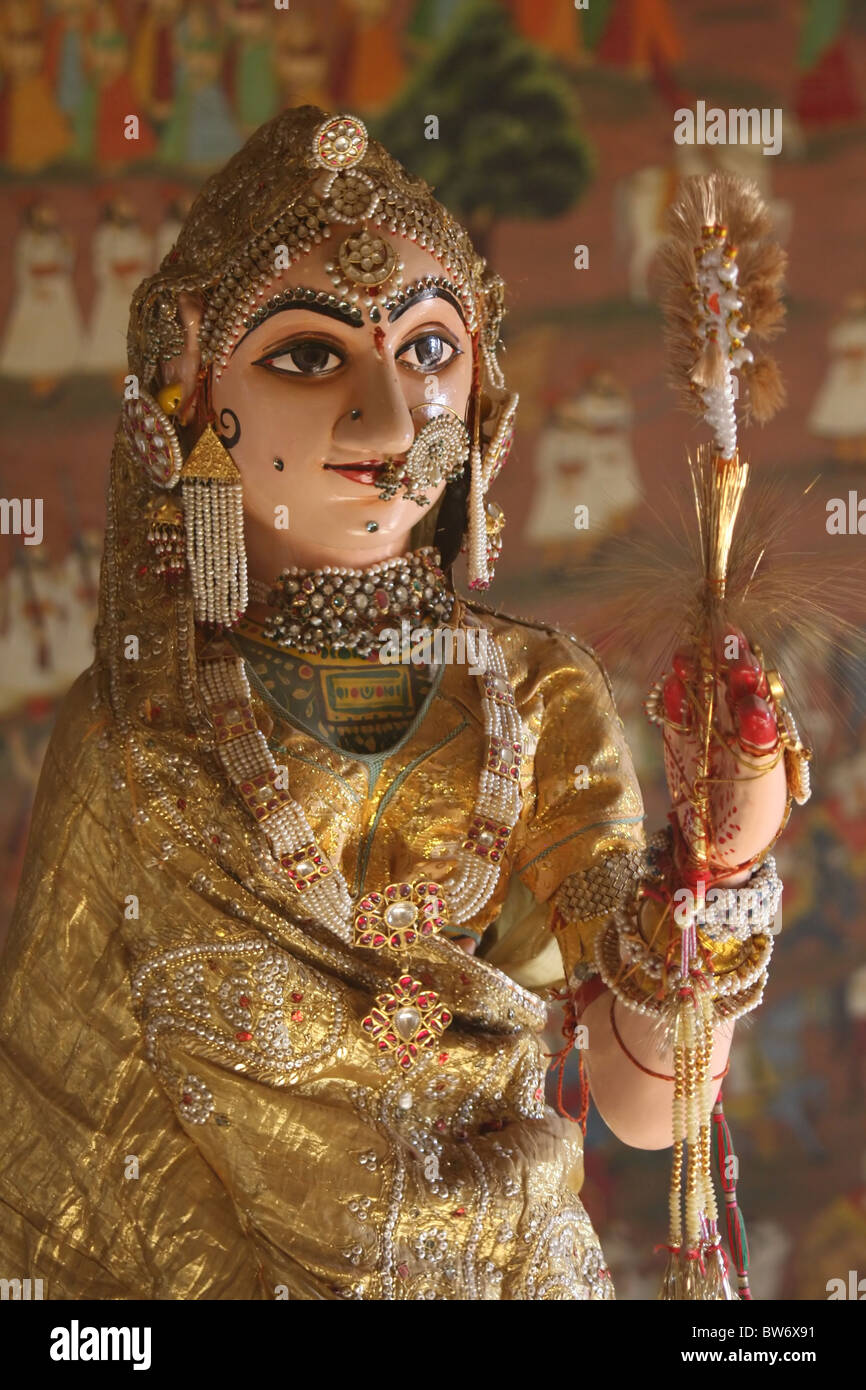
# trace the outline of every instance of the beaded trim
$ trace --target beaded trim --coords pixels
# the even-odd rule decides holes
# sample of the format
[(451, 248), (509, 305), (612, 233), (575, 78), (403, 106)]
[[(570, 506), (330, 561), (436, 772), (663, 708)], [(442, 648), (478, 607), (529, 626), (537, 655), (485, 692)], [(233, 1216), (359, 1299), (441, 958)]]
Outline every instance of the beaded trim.
[(641, 880), (660, 878), (660, 858), (670, 847), (670, 829), (666, 828), (656, 832), (644, 848), (622, 849), (587, 869), (570, 875), (565, 879), (555, 895), (554, 902), (565, 922), (584, 921), (611, 913), (625, 902), (635, 899)]
[[(377, 151), (369, 146), (366, 129), (356, 116), (330, 117), (315, 130), (307, 165), (331, 171), (310, 183), (289, 200), (274, 223), (251, 240), (239, 261), (227, 268), (214, 292), (199, 333), (204, 363), (214, 362), (218, 378), (238, 340), (252, 324), (256, 302), (265, 300), (277, 276), (328, 237), (336, 224), (355, 226), (326, 267), (344, 303), (351, 307), (362, 299), (375, 323), (401, 283), (402, 263), (375, 229), (409, 238), (431, 252), (446, 272), (448, 284), (462, 304), (469, 333), (479, 329), (478, 265), (467, 264), (465, 240), (458, 226), (430, 199), (426, 185), (394, 187)], [(349, 141), (339, 155), (335, 151), (335, 140)]]
[[(596, 966), (604, 983), (624, 1006), (647, 1017), (669, 1019), (677, 1005), (678, 987), (683, 976), (680, 966), (675, 960), (667, 964), (651, 950), (641, 935), (631, 913), (621, 910), (614, 913), (609, 923), (598, 935), (595, 945)], [(731, 970), (712, 976), (712, 1007), (718, 1020), (734, 1020), (760, 1005), (768, 975), (768, 967), (774, 944), (773, 937), (755, 934), (749, 940), (749, 956)], [(633, 977), (636, 969), (663, 987), (652, 994)]]
[(251, 331), (268, 318), (279, 308), (285, 308), (297, 303), (315, 303), (333, 310), (341, 316), (351, 325), (361, 324), (363, 320), (362, 312), (357, 306), (332, 294), (301, 286), (286, 289), (270, 299), (246, 319), (245, 324), (247, 331)]
[(777, 872), (774, 856), (768, 854), (763, 863), (746, 884), (733, 888), (710, 888), (703, 906), (694, 912), (692, 924), (708, 939), (719, 942), (735, 939), (745, 943), (756, 932), (766, 932), (775, 920), (781, 899), (783, 886)]
[[(300, 805), (292, 799), (253, 715), (251, 691), (242, 659), (220, 653), (198, 660), (201, 690), (216, 733), (216, 750), (228, 779), (248, 811), (261, 825), (275, 860), (298, 895), (300, 911), (347, 943), (352, 939), (354, 908), (345, 880), (318, 843)], [(525, 734), (499, 642), (489, 638), (487, 670), (479, 676), (488, 753), (482, 764), (477, 797), (467, 836), (456, 851), (457, 867), (442, 883), (454, 924), (470, 920), (482, 909), (495, 891), (508, 838), (518, 819), (522, 803), (518, 777), (525, 748)]]
[[(445, 276), (437, 275), (426, 275), (401, 288), (399, 292), (389, 296), (383, 306), (389, 313), (417, 294), (422, 288), (439, 288), (449, 291), (457, 300), (461, 302), (461, 292), (457, 284)], [(360, 317), (360, 309), (356, 311)]]
[(302, 912), (311, 909), (313, 916), (346, 942), (351, 941), (351, 900), (342, 876), (336, 873), (316, 840), (303, 811), (281, 784), (279, 773), (266, 741), (255, 722), (249, 684), (242, 661), (237, 657), (200, 660), (198, 665), (202, 694), (217, 734), (217, 754), (232, 785), (250, 814), (262, 825), (274, 857), (303, 902)]

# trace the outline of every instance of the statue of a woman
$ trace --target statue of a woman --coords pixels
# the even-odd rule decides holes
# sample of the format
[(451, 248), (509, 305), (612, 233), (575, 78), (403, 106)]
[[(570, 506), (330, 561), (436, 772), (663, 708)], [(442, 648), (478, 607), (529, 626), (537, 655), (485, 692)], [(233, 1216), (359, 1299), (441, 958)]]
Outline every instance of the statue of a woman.
[[(583, 1030), (593, 1096), (607, 1124), (629, 1145), (661, 1149), (689, 1128), (683, 1095), (709, 1112), (730, 1043), (731, 1021), (761, 997), (776, 882), (767, 850), (785, 813), (786, 785), (773, 696), (759, 663), (739, 636), (725, 653), (713, 811), (715, 884), (757, 886), (750, 921), (700, 905), (688, 922), (703, 951), (712, 1029), (702, 1050), (659, 1051), (653, 1009), (677, 983), (669, 945), (687, 934), (658, 905), (689, 877), (689, 851), (707, 828), (684, 794), (697, 753), (689, 719), (696, 674), (685, 652), (659, 695), (679, 820), (645, 848), (642, 800), (606, 676), (593, 653), (565, 631), (508, 617), (454, 593), (451, 568), (465, 541), (471, 588), (486, 588), (500, 542), (501, 515), (485, 496), (508, 451), (515, 405), (496, 360), (504, 289), (424, 183), (409, 177), (356, 120), (300, 107), (265, 125), (196, 198), (173, 250), (133, 298), (128, 388), (112, 463), (96, 660), (66, 698), (45, 762), (3, 978), (2, 1270), (44, 1279), (48, 1298), (609, 1299), (613, 1286), (582, 1202), (582, 1130), (545, 1105), (542, 1031), (550, 989), (565, 987)], [(611, 975), (611, 953), (632, 966)], [(675, 1080), (681, 1054), (693, 1071)]]

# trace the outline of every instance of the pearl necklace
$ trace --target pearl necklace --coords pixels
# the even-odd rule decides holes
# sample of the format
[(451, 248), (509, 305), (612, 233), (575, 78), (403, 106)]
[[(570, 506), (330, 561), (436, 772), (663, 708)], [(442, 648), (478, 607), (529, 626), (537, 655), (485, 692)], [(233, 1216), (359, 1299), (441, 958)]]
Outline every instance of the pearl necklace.
[(249, 589), (253, 597), (279, 610), (267, 619), (263, 636), (279, 645), (307, 653), (323, 653), (336, 645), (364, 658), (374, 650), (384, 627), (399, 627), (405, 620), (417, 626), (431, 619), (434, 625), (449, 618), (454, 600), (439, 564), (440, 554), (433, 546), (426, 546), (362, 569), (331, 566), (311, 570), (295, 567), (283, 571), (272, 586), (254, 580)]
[[(219, 649), (198, 661), (200, 688), (215, 731), (217, 755), (235, 792), (264, 831), (278, 873), (297, 893), (299, 913), (349, 943), (353, 935), (354, 904), (344, 877), (318, 844), (302, 809), (285, 786), (285, 769), (279, 769), (254, 718), (250, 687), (243, 660)], [(489, 637), (487, 670), (478, 677), (487, 742), (473, 814), (465, 837), (455, 853), (458, 865), (442, 882), (451, 919), (456, 925), (470, 920), (488, 902), (496, 887), (508, 838), (519, 817), (522, 802), (518, 777), (527, 741), (499, 642)]]

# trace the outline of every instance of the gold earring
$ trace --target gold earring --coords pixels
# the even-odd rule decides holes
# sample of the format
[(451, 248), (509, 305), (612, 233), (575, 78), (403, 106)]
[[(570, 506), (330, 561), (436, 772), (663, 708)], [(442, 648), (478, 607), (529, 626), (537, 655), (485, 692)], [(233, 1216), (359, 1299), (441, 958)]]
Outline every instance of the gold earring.
[(196, 620), (227, 628), (235, 624), (248, 605), (247, 567), (243, 528), (243, 501), (240, 471), (212, 427), (208, 425), (193, 448), (181, 471), (186, 523), (187, 562), (191, 578)]
[(181, 448), (171, 420), (159, 401), (140, 389), (138, 396), (124, 402), (122, 419), (125, 434), (134, 454), (139, 460), (149, 481), (156, 487), (170, 490), (175, 487), (180, 477), (183, 460)]

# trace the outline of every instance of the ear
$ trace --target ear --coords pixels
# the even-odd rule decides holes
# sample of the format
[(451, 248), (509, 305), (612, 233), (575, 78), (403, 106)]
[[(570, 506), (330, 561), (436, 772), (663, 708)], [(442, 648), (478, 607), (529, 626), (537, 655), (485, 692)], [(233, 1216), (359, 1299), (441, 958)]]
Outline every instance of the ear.
[(181, 354), (163, 363), (163, 384), (179, 383), (182, 389), (182, 396), (177, 418), (181, 425), (188, 424), (195, 410), (199, 386), (199, 374), (201, 366), (201, 353), (199, 343), (199, 333), (203, 312), (201, 300), (183, 290), (178, 296), (178, 314), (184, 330), (184, 347)]

